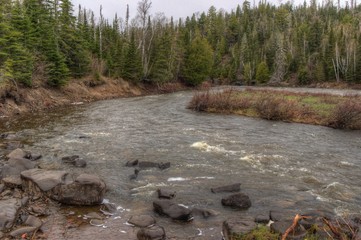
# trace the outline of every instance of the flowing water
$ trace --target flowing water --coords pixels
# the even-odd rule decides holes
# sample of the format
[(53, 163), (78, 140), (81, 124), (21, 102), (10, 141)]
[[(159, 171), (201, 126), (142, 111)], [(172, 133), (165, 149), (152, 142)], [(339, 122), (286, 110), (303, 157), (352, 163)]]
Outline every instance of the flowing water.
[[(157, 216), (158, 224), (164, 226), (170, 239), (221, 239), (221, 230), (222, 222), (229, 217), (265, 213), (272, 209), (290, 209), (304, 212), (313, 209), (326, 209), (336, 214), (351, 213), (361, 213), (361, 131), (344, 131), (318, 126), (268, 121), (238, 116), (197, 113), (185, 108), (192, 95), (191, 91), (172, 94), (102, 101), (80, 106), (76, 106), (52, 112), (30, 115), (11, 121), (3, 121), (2, 126), (3, 132), (14, 132), (17, 138), (23, 141), (26, 149), (43, 155), (42, 166), (47, 168), (64, 169), (75, 172), (84, 172), (98, 174), (106, 181), (109, 190), (105, 197), (119, 206), (119, 214), (108, 219), (106, 228), (95, 230), (85, 229), (92, 234), (86, 239), (98, 239), (100, 235), (108, 239), (135, 239), (136, 230), (125, 223), (130, 216), (140, 214), (156, 215), (152, 210), (152, 203), (156, 198), (155, 190), (159, 188), (172, 188), (178, 193), (175, 201), (190, 207), (213, 209), (220, 215), (205, 220), (197, 216), (191, 223), (183, 224)], [(210, 188), (229, 184), (241, 182), (241, 191), (249, 195), (252, 201), (252, 207), (246, 211), (236, 211), (222, 207), (220, 202), (222, 197), (228, 194), (212, 194)], [(124, 167), (127, 161), (136, 159), (140, 161), (171, 162), (171, 168), (164, 170), (155, 169), (142, 170), (136, 181), (129, 181), (129, 175), (133, 173), (133, 168)], [(61, 164), (61, 157), (78, 154), (88, 161), (88, 166), (84, 169), (74, 169)], [(78, 234), (68, 235), (68, 239), (78, 239)]]

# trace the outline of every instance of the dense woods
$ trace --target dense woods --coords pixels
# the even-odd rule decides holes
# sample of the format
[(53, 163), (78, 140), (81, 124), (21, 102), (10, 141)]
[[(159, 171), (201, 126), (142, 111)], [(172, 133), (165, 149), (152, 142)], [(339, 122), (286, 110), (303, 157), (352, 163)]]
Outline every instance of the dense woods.
[(361, 83), (361, 5), (356, 5), (356, 1), (341, 7), (333, 4), (331, 0), (323, 1), (322, 6), (314, 0), (297, 6), (290, 3), (282, 4), (278, 6), (262, 1), (252, 8), (249, 1), (245, 1), (231, 12), (226, 12), (211, 6), (208, 11), (177, 20), (160, 13), (153, 13), (151, 0), (143, 0), (138, 3), (137, 14), (134, 19), (130, 19), (129, 8), (124, 9), (124, 19), (117, 16), (112, 19), (107, 19), (103, 16), (101, 6), (97, 14), (82, 6), (74, 7), (70, 0), (2, 0), (0, 7), (0, 85), (11, 84), (30, 87), (39, 83), (45, 83), (54, 87), (65, 85), (69, 79), (90, 75), (99, 80), (103, 76), (115, 78), (123, 78), (134, 83), (144, 82), (157, 85), (179, 80), (191, 85), (197, 85), (206, 79), (218, 83), (240, 83), (244, 84), (292, 82), (302, 84), (331, 81), (340, 81), (352, 83)]

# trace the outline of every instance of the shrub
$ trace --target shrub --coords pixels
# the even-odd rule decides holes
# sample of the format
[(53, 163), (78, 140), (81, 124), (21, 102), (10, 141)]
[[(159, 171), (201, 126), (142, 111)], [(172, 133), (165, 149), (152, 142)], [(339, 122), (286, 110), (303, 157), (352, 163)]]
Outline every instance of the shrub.
[(345, 129), (360, 129), (361, 127), (361, 103), (358, 101), (349, 99), (337, 105), (332, 113), (328, 122), (329, 123), (328, 125), (334, 128)]
[(279, 98), (268, 95), (262, 95), (258, 101), (256, 101), (255, 108), (260, 117), (269, 120), (279, 120), (286, 121), (291, 120), (294, 115), (294, 111), (295, 105), (293, 101), (287, 100), (284, 98)]

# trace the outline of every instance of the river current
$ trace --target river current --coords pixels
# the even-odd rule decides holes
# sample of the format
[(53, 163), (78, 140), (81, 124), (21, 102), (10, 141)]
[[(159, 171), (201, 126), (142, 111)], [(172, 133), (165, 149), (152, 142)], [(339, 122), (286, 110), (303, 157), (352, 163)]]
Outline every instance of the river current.
[[(346, 131), (317, 126), (269, 121), (238, 116), (198, 113), (185, 108), (192, 96), (192, 92), (179, 92), (172, 94), (110, 100), (75, 106), (50, 112), (24, 116), (12, 121), (2, 120), (1, 127), (3, 132), (13, 132), (25, 145), (25, 149), (43, 155), (41, 167), (51, 169), (64, 169), (76, 173), (85, 172), (99, 175), (106, 181), (109, 190), (105, 198), (119, 206), (120, 211), (117, 217), (112, 217), (107, 220), (107, 226), (98, 230), (92, 230), (94, 235), (101, 234), (108, 239), (135, 239), (135, 230), (125, 222), (130, 216), (140, 214), (156, 215), (152, 210), (152, 203), (156, 198), (155, 191), (159, 188), (169, 188), (178, 192), (175, 201), (190, 207), (213, 209), (220, 215), (205, 220), (197, 216), (191, 223), (182, 224), (163, 218), (158, 218), (158, 224), (164, 227), (170, 239), (221, 239), (221, 227), (223, 221), (233, 216), (262, 214), (274, 209), (289, 209), (302, 212), (317, 209), (327, 210), (337, 214), (361, 213), (361, 131)], [(252, 207), (246, 211), (236, 211), (222, 207), (220, 199), (228, 194), (212, 194), (210, 188), (229, 184), (241, 182), (241, 191), (251, 197)], [(134, 181), (129, 181), (129, 175), (133, 173), (133, 168), (125, 167), (125, 162), (136, 159), (140, 161), (163, 162), (171, 162), (171, 167), (165, 170), (149, 169), (140, 171), (138, 179)], [(86, 169), (75, 169), (61, 164), (61, 157), (77, 154), (88, 162)], [(79, 237), (74, 233), (69, 239)]]

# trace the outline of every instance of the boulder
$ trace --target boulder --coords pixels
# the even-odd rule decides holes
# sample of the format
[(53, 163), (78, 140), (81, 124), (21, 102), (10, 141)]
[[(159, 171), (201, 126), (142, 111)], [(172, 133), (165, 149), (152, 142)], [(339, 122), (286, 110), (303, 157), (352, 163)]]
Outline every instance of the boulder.
[(158, 168), (159, 164), (154, 162), (153, 162), (141, 161), (143, 162), (138, 162), (139, 169), (140, 168)]
[(13, 198), (12, 199), (4, 200), (0, 200), (0, 231), (10, 229), (13, 225), (16, 219), (18, 212), (22, 205), (21, 200)]
[(224, 186), (223, 186), (212, 188), (211, 187), (211, 191), (214, 193), (227, 192), (239, 192), (240, 190), (240, 185), (242, 184), (238, 183), (233, 184)]
[(270, 218), (269, 214), (260, 214), (256, 216), (255, 221), (256, 223), (263, 224), (268, 224), (270, 220)]
[(73, 164), (75, 167), (84, 168), (87, 166), (87, 162), (83, 159), (76, 159), (73, 163)]
[(170, 200), (157, 200), (153, 202), (153, 205), (155, 212), (159, 213), (159, 214), (167, 216), (174, 220), (186, 221), (190, 221), (193, 217), (191, 213), (191, 210), (187, 208), (186, 207), (175, 203)]
[(20, 239), (20, 236), (22, 240), (22, 234), (27, 234), (31, 235), (31, 233), (32, 233), (38, 228), (34, 227), (20, 227), (10, 232), (10, 236), (11, 236), (15, 238)]
[(172, 199), (176, 196), (176, 192), (171, 190), (161, 189), (157, 189), (158, 197), (159, 198)]
[(251, 201), (248, 195), (241, 193), (237, 193), (239, 194), (234, 194), (224, 198), (222, 198), (222, 205), (227, 206), (238, 209), (243, 210), (247, 209), (251, 207)]
[(170, 162), (167, 162), (165, 163), (162, 162), (158, 164), (158, 168), (162, 170), (164, 170), (170, 168), (171, 165)]
[(127, 162), (126, 165), (128, 167), (133, 167), (138, 165), (139, 161), (137, 160), (131, 160)]
[(205, 209), (197, 208), (193, 208), (192, 211), (192, 215), (197, 216), (195, 215), (202, 216), (203, 218), (207, 218), (219, 215), (219, 213), (211, 209)]
[(163, 227), (157, 226), (156, 225), (154, 226), (140, 229), (137, 234), (137, 239), (140, 240), (162, 240), (166, 239), (166, 236), (165, 231)]
[(20, 158), (25, 158), (30, 154), (26, 152), (19, 148), (18, 148), (14, 150), (7, 155), (8, 160), (9, 159), (13, 158), (17, 158), (22, 159)]
[(11, 175), (13, 176), (9, 176), (2, 179), (3, 182), (6, 187), (7, 188), (11, 188), (11, 189), (19, 187), (21, 187), (22, 183), (20, 176), (16, 175)]
[(155, 219), (151, 216), (147, 215), (136, 215), (138, 216), (133, 216), (128, 220), (128, 224), (129, 223), (137, 227), (147, 227), (155, 224), (156, 223)]
[(42, 222), (39, 218), (35, 217), (36, 216), (29, 215), (25, 222), (25, 225), (31, 226), (32, 227), (39, 228), (41, 227), (43, 223)]
[(60, 160), (63, 160), (61, 161), (65, 163), (69, 163), (73, 164), (75, 160), (79, 158), (79, 156), (77, 155), (71, 155), (73, 156), (68, 156), (64, 157)]
[(67, 172), (63, 171), (48, 171), (40, 169), (32, 169), (22, 172), (21, 175), (25, 188), (30, 192), (41, 193), (52, 199), (61, 203), (77, 205), (93, 205), (100, 204), (102, 201), (106, 190), (106, 186), (103, 180), (101, 180), (98, 176), (87, 174), (81, 174), (73, 181)]
[[(284, 234), (287, 229), (292, 225), (292, 221), (277, 221), (279, 222), (275, 222), (270, 225), (271, 231), (275, 233)], [(297, 224), (293, 231), (291, 231), (287, 238), (288, 239), (301, 240), (305, 238), (305, 236), (309, 233), (299, 224)]]
[(245, 234), (246, 235), (256, 228), (257, 224), (255, 223), (253, 218), (249, 217), (244, 217), (242, 218), (232, 218), (227, 220), (223, 222), (222, 231), (225, 240), (240, 239), (244, 239), (242, 238)]

